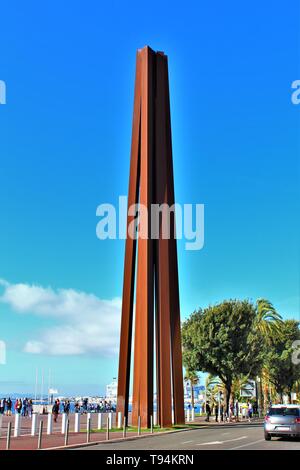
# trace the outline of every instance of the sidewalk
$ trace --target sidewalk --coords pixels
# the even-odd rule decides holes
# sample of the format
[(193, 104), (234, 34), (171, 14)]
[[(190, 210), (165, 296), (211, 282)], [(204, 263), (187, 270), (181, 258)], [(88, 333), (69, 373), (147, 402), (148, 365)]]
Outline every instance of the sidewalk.
[[(31, 419), (24, 419), (22, 422), (21, 436), (17, 437), (13, 437), (13, 429), (10, 446), (10, 450), (38, 450), (38, 435), (30, 436), (31, 424)], [(42, 438), (42, 442), (41, 449), (47, 449), (56, 448), (65, 449), (65, 435), (61, 433), (61, 418), (60, 416), (58, 422), (54, 424), (53, 430), (53, 434), (49, 435), (46, 434), (47, 422), (47, 416), (38, 416), (38, 422), (43, 421), (44, 432)], [(162, 431), (162, 434), (178, 432), (183, 432), (191, 429), (209, 427), (238, 426), (249, 425), (248, 419), (236, 422), (223, 422), (219, 423), (212, 419), (208, 422), (205, 421), (205, 416), (199, 417), (198, 415), (193, 422), (186, 423), (186, 427), (176, 427), (172, 430)], [(70, 430), (68, 442), (68, 446), (79, 446), (87, 444), (86, 422), (84, 415), (81, 423), (81, 432), (77, 433), (73, 432), (74, 420), (74, 415), (70, 415)], [(0, 439), (0, 450), (6, 450), (6, 434), (8, 421), (12, 421), (12, 428), (14, 420), (12, 417), (7, 417), (2, 424), (2, 435)], [(150, 430), (143, 431), (139, 437), (137, 431), (127, 431), (127, 435), (125, 439), (139, 439), (145, 436), (149, 437), (161, 433), (157, 431), (151, 434)], [(106, 432), (91, 432), (90, 437), (90, 443), (95, 443), (107, 442)], [(118, 431), (110, 431), (110, 440), (123, 440), (123, 435), (122, 430)], [(92, 417), (92, 429), (96, 429), (96, 420), (97, 416)], [(259, 424), (264, 421), (258, 418), (251, 420), (253, 424)]]

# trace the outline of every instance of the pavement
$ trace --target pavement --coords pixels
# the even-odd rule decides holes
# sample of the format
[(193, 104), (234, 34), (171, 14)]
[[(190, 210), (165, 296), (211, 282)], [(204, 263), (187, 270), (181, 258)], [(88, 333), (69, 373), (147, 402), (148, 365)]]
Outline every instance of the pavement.
[[(54, 425), (53, 434), (46, 436), (47, 416), (39, 416), (38, 421), (43, 420), (44, 428), (42, 439), (42, 449), (50, 449), (57, 448), (64, 449), (77, 448), (89, 450), (175, 450), (265, 450), (300, 450), (300, 440), (274, 438), (270, 441), (264, 441), (263, 420), (255, 420), (251, 423), (246, 422), (217, 423), (212, 420), (208, 423), (204, 421), (204, 417), (197, 417), (194, 423), (190, 423), (191, 429), (186, 429), (168, 432), (164, 432), (151, 434), (143, 431), (141, 437), (135, 432), (128, 432), (125, 441), (122, 436), (122, 432), (110, 432), (110, 441), (106, 441), (106, 433), (93, 432), (90, 436), (90, 444), (86, 446), (86, 424), (87, 418), (84, 414), (81, 418), (81, 433), (74, 433), (74, 415), (70, 415), (70, 431), (68, 443), (69, 448), (64, 446), (65, 435), (61, 433), (61, 415), (58, 420)], [(11, 437), (11, 450), (35, 450), (38, 446), (38, 436), (30, 436), (31, 422), (30, 418), (24, 418), (22, 422), (21, 437)], [(2, 430), (0, 441), (0, 450), (4, 450), (6, 446), (6, 434), (8, 422), (15, 419), (11, 417), (3, 417)], [(92, 428), (97, 429), (97, 415), (92, 415)]]
[(204, 426), (198, 429), (186, 430), (173, 433), (154, 435), (150, 437), (138, 438), (134, 440), (119, 442), (104, 442), (100, 444), (89, 447), (81, 447), (80, 450), (89, 450), (94, 451), (109, 450), (113, 451), (118, 450), (174, 450), (178, 451), (183, 450), (282, 450), (300, 450), (300, 440), (296, 440), (291, 438), (274, 438), (270, 441), (264, 441), (263, 426), (261, 422), (252, 422), (254, 423), (232, 424), (214, 424), (210, 426)]

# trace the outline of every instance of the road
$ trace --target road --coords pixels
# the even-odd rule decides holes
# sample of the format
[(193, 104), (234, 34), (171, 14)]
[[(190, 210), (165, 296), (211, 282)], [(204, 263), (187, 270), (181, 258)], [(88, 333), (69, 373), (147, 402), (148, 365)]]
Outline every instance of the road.
[(152, 436), (124, 442), (112, 443), (105, 443), (89, 447), (80, 448), (87, 450), (149, 450), (244, 450), (300, 450), (300, 440), (275, 438), (270, 441), (265, 441), (264, 438), (262, 424), (252, 423), (253, 424), (229, 425), (224, 425), (208, 427), (193, 430), (183, 431), (161, 435)]

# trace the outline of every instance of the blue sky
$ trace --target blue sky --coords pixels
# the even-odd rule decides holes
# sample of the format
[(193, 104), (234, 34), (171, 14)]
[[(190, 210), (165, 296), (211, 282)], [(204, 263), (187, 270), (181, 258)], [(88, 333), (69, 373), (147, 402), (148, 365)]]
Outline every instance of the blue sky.
[[(52, 370), (53, 384), (63, 393), (100, 393), (117, 372), (117, 340), (119, 301), (122, 291), (124, 241), (99, 241), (95, 236), (97, 206), (103, 202), (117, 203), (119, 195), (127, 194), (136, 49), (147, 45), (167, 53), (169, 60), (173, 145), (176, 199), (180, 203), (205, 203), (205, 245), (201, 251), (185, 251), (183, 241), (178, 244), (179, 256), (181, 312), (183, 318), (196, 309), (229, 297), (269, 298), (284, 317), (299, 318), (299, 107), (291, 103), (291, 83), (299, 77), (299, 6), (295, 0), (288, 5), (255, 1), (241, 5), (237, 2), (158, 2), (84, 1), (19, 2), (13, 1), (1, 6), (0, 55), (0, 77), (7, 85), (7, 104), (0, 107), (0, 193), (1, 215), (0, 248), (1, 339), (7, 343), (7, 364), (0, 366), (0, 391), (33, 391), (36, 367)], [(71, 351), (63, 345), (73, 341), (77, 346)], [(112, 338), (106, 355), (106, 338)], [(60, 355), (53, 355), (53, 349), (59, 346)]]

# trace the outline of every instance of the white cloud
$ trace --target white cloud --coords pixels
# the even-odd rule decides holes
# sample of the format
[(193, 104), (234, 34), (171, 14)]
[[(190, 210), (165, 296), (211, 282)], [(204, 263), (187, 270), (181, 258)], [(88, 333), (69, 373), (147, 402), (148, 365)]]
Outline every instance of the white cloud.
[(34, 338), (27, 341), (24, 348), (25, 352), (36, 354), (61, 355), (79, 355), (91, 353), (109, 356), (117, 353), (119, 345), (119, 334), (121, 303), (121, 299), (103, 300), (94, 295), (72, 289), (60, 289), (56, 290), (35, 285), (21, 284), (11, 284), (4, 280), (0, 280), (0, 284), (3, 288), (3, 292), (0, 298), (0, 302), (8, 304), (12, 309), (21, 314), (28, 314), (55, 319), (57, 324), (40, 333), (38, 338)]

